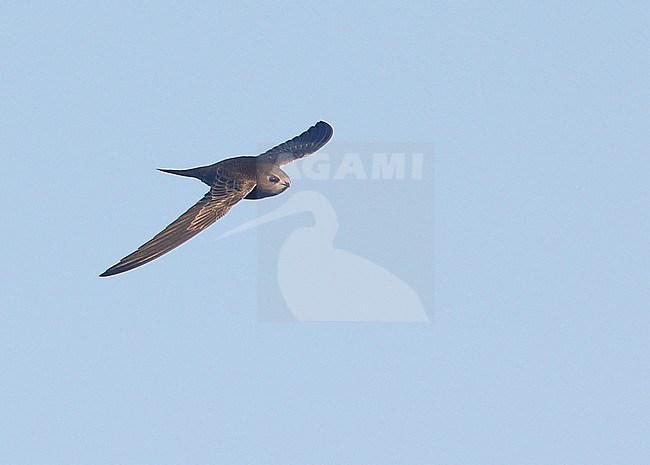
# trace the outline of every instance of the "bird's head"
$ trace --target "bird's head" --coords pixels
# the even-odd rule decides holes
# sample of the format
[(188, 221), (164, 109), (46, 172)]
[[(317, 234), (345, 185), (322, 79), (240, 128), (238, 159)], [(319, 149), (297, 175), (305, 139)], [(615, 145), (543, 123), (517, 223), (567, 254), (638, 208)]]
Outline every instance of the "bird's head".
[(263, 165), (258, 165), (257, 174), (257, 189), (269, 196), (277, 195), (285, 191), (290, 185), (290, 177), (281, 169), (275, 165), (265, 164)]

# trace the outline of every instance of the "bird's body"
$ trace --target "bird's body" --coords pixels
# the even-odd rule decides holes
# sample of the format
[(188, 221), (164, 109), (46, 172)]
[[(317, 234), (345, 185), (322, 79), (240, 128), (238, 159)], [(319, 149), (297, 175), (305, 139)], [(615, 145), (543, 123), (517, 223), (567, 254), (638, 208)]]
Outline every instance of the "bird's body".
[(226, 214), (236, 203), (243, 199), (255, 200), (277, 195), (285, 191), (290, 185), (290, 177), (279, 167), (315, 152), (328, 142), (333, 133), (331, 126), (321, 121), (300, 135), (257, 156), (243, 156), (227, 159), (214, 164), (185, 170), (160, 169), (167, 173), (196, 178), (209, 185), (210, 189), (203, 198), (157, 235), (100, 275), (104, 277), (125, 272), (149, 262), (163, 255), (191, 238)]

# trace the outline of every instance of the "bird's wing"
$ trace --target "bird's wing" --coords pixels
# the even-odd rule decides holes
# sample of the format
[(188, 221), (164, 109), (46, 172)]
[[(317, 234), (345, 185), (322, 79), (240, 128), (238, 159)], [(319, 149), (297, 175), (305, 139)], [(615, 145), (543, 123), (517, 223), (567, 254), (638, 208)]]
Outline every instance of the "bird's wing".
[(247, 195), (255, 186), (255, 180), (241, 179), (230, 176), (221, 168), (217, 173), (215, 181), (210, 190), (203, 198), (150, 240), (141, 246), (134, 252), (124, 258), (101, 274), (102, 277), (109, 276), (128, 271), (145, 264), (165, 254), (188, 240), (224, 216), (233, 206)]
[(326, 122), (321, 121), (301, 134), (288, 141), (277, 146), (258, 156), (258, 159), (271, 163), (280, 167), (295, 160), (302, 158), (315, 152), (327, 143), (331, 138), (333, 134), (333, 128)]

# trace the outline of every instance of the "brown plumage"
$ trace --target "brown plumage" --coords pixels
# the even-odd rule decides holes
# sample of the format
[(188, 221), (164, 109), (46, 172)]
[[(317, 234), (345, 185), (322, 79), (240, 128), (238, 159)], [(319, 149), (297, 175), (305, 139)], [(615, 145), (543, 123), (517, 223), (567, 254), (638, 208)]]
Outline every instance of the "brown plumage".
[(277, 195), (285, 191), (290, 185), (289, 176), (279, 167), (315, 152), (327, 143), (333, 135), (333, 129), (328, 123), (321, 121), (298, 136), (257, 156), (246, 156), (230, 158), (211, 165), (183, 170), (160, 169), (165, 172), (199, 179), (210, 186), (210, 190), (205, 194), (203, 198), (150, 240), (101, 274), (100, 276), (105, 277), (125, 272), (145, 264), (165, 254), (188, 240), (221, 218), (238, 202), (243, 199), (259, 199)]

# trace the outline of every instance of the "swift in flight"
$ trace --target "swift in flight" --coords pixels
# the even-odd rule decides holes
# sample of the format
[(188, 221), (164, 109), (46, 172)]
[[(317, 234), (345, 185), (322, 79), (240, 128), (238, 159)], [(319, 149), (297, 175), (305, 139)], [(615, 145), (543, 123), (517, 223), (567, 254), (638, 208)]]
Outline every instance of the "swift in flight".
[(321, 121), (299, 135), (257, 156), (242, 156), (230, 158), (211, 165), (182, 170), (168, 169), (159, 169), (164, 172), (196, 178), (210, 186), (210, 190), (198, 202), (162, 231), (100, 275), (106, 277), (132, 270), (161, 256), (185, 242), (221, 218), (238, 202), (243, 199), (251, 199), (256, 200), (281, 194), (290, 186), (290, 178), (281, 168), (282, 166), (316, 152), (330, 140), (333, 134), (333, 129), (328, 123)]

